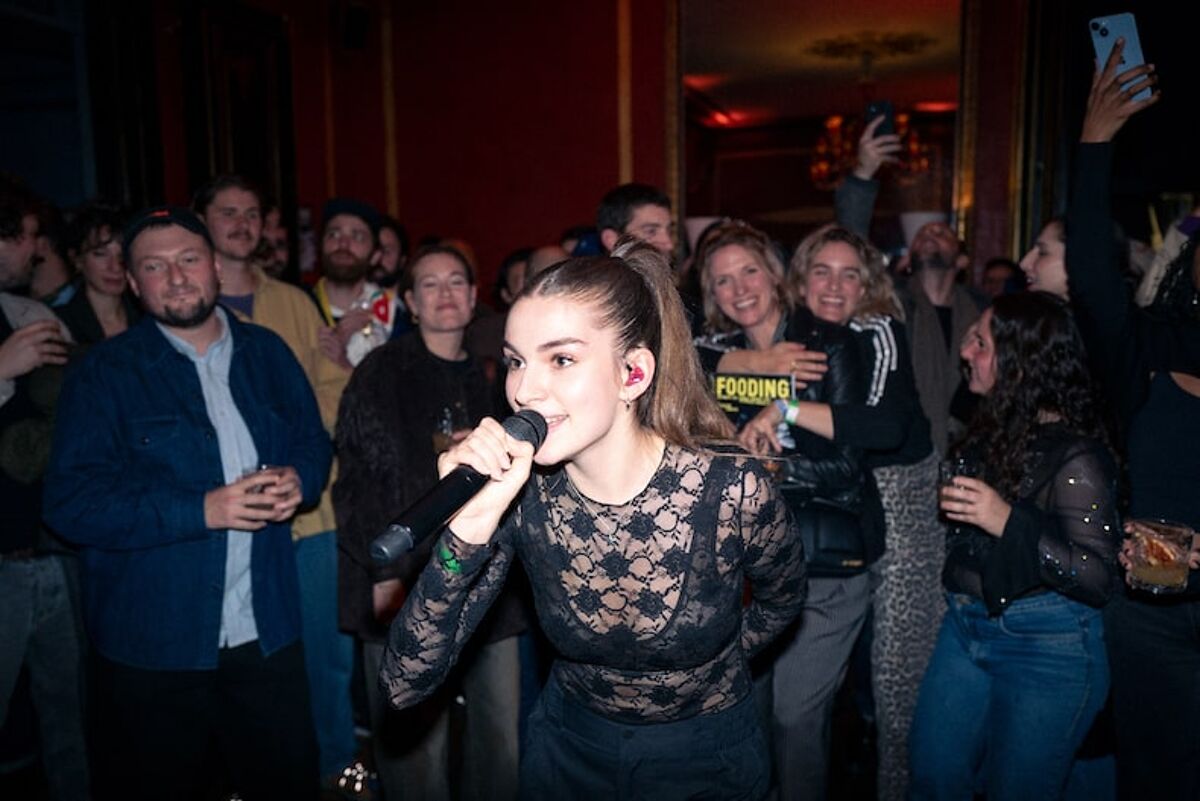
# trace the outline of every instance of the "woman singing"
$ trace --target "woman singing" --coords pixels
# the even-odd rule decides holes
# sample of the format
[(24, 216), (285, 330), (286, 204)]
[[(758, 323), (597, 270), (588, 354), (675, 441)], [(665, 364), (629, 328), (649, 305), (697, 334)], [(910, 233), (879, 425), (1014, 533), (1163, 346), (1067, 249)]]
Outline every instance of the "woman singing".
[(1045, 292), (1000, 296), (969, 331), (961, 349), (972, 392), (985, 396), (957, 454), (980, 468), (982, 478), (957, 477), (941, 490), (941, 510), (955, 526), (948, 537), (943, 582), (948, 593), (948, 609), (920, 691), (910, 741), (912, 799), (971, 799), (981, 787), (990, 801), (1060, 798), (1076, 751), (1109, 692), (1109, 674), (1100, 609), (1114, 592), (1119, 528), (1116, 517), (1115, 468), (1104, 443), (1079, 335), (1066, 304)]
[(507, 394), (512, 407), (542, 413), (550, 430), (540, 450), (511, 438), (490, 418), (440, 459), (442, 474), (464, 463), (493, 479), (451, 521), (391, 631), (380, 676), (395, 707), (410, 705), (436, 689), (502, 584), (515, 553), (530, 576), (540, 623), (559, 655), (530, 722), (520, 779), (522, 799), (600, 798), (761, 798), (769, 787), (770, 757), (753, 703), (747, 659), (787, 625), (802, 607), (805, 584), (800, 540), (766, 470), (746, 457), (715, 454), (704, 447), (733, 433), (703, 382), (683, 311), (663, 260), (643, 245), (609, 258), (574, 258), (539, 275), (524, 288), (511, 310), (506, 327)]

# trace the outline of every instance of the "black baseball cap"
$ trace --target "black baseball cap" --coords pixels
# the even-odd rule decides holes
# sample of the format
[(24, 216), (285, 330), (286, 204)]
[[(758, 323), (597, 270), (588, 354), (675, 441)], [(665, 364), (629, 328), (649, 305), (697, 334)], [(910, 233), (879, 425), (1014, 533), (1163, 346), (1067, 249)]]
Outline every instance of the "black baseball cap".
[(193, 211), (184, 207), (165, 205), (147, 208), (137, 214), (123, 232), (123, 253), (126, 266), (132, 268), (131, 247), (138, 235), (148, 228), (153, 228), (176, 225), (202, 237), (211, 249), (214, 249), (214, 244), (206, 225)]
[(322, 218), (323, 225), (327, 225), (333, 217), (342, 214), (358, 217), (370, 228), (373, 236), (378, 237), (381, 221), (381, 214), (371, 205), (355, 199), (338, 197), (328, 200), (323, 207)]

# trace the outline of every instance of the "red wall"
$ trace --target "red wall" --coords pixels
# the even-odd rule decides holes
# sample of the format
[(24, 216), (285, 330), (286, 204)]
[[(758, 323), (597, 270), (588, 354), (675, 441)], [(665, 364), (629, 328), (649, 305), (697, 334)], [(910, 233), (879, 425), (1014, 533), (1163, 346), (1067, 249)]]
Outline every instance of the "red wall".
[[(332, 121), (332, 191), (387, 207), (381, 30), (383, 3), (391, 2), (399, 216), (414, 240), (428, 234), (464, 238), (476, 249), (483, 284), (488, 287), (503, 256), (516, 247), (554, 242), (565, 227), (592, 221), (600, 195), (618, 183), (617, 78), (617, 0), (519, 0), (490, 4), (452, 0), (433, 5), (387, 0), (364, 1), (370, 20), (363, 48), (347, 49), (336, 11), (347, 3), (301, 3), (294, 0), (253, 0), (252, 5), (284, 17), (291, 46), (297, 201), (318, 210), (332, 192), (327, 177), (327, 124)], [(664, 100), (667, 0), (632, 0), (632, 102), (634, 179), (661, 185), (666, 175)], [(170, 5), (157, 7), (157, 51), (167, 199), (186, 202), (192, 178), (185, 173), (178, 11)], [(332, 103), (327, 109), (324, 86), (326, 58), (332, 82)]]
[(978, 85), (972, 89), (979, 99), (975, 165), (975, 194), (970, 247), (977, 270), (989, 257), (1010, 255), (1012, 230), (1016, 222), (1012, 217), (1010, 179), (1014, 153), (1014, 137), (1021, 133), (1013, 130), (1013, 117), (1017, 110), (1021, 79), (1022, 42), (1026, 32), (1027, 4), (1021, 0), (1013, 3), (978, 3), (980, 23)]
[[(618, 183), (616, 0), (566, 3), (547, 0), (484, 4), (454, 0), (435, 6), (397, 4), (395, 20), (395, 65), (398, 136), (400, 217), (416, 236), (432, 233), (465, 239), (475, 247), (486, 285), (502, 257), (516, 247), (554, 242), (565, 227), (592, 221), (600, 195)], [(664, 3), (633, 3), (633, 145), (635, 179), (661, 184), (665, 173), (663, 26), (665, 22)], [(339, 159), (339, 169), (364, 162), (349, 156)]]

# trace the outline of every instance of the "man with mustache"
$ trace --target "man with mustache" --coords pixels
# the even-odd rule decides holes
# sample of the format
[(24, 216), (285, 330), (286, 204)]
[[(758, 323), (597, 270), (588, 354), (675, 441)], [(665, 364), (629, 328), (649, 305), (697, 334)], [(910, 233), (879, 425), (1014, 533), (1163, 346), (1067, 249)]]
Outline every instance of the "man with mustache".
[(332, 327), (322, 332), (322, 349), (330, 357), (349, 367), (356, 366), (372, 350), (401, 332), (406, 326), (396, 324), (401, 311), (393, 293), (368, 280), (368, 275), (383, 257), (379, 245), (380, 214), (369, 204), (349, 198), (333, 198), (326, 203), (323, 212), (324, 228), (321, 239), (322, 278), (314, 285), (314, 292), (325, 320)]
[[(203, 217), (212, 236), (221, 271), (220, 303), (241, 318), (269, 328), (284, 340), (300, 364), (314, 391), (326, 430), (332, 439), (339, 401), (351, 374), (343, 359), (330, 357), (321, 351), (322, 335), (328, 329), (312, 297), (306, 291), (266, 274), (255, 256), (264, 233), (262, 192), (242, 175), (222, 175), (213, 179), (195, 194), (194, 210)], [(354, 641), (337, 630), (337, 557), (336, 524), (328, 485), (324, 486), (318, 506), (298, 514), (291, 525), (300, 580), (302, 628), (322, 775), (330, 785), (354, 760), (357, 751), (350, 694)]]
[(99, 798), (188, 798), (211, 783), (210, 752), (219, 754), (233, 788), (243, 799), (317, 799), (317, 756), (301, 640), (300, 596), (290, 522), (298, 507), (316, 504), (330, 468), (331, 445), (305, 374), (283, 340), (265, 328), (243, 322), (217, 305), (221, 267), (206, 226), (188, 209), (160, 206), (141, 213), (124, 232), (125, 266), (148, 316), (127, 332), (94, 346), (69, 375), (61, 397), (45, 492), (45, 520), (52, 529), (81, 548), (86, 626), (94, 651), (95, 779)]

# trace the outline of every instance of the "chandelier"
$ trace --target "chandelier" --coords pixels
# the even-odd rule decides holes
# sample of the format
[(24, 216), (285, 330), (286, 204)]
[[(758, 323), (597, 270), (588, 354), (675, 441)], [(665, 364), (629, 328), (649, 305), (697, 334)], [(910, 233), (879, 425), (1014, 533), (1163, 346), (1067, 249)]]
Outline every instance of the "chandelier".
[[(857, 61), (860, 67), (859, 84), (864, 108), (873, 97), (875, 88), (874, 67), (877, 60), (919, 54), (936, 42), (923, 32), (882, 33), (864, 31), (853, 34), (818, 40), (807, 49), (809, 53), (823, 59), (838, 61)], [(832, 189), (856, 166), (858, 141), (863, 127), (871, 121), (831, 114), (824, 122), (823, 130), (814, 145), (810, 173), (813, 184), (824, 191)], [(930, 148), (916, 128), (909, 112), (896, 112), (895, 127), (903, 148), (891, 168), (903, 179), (916, 177), (930, 169)]]

